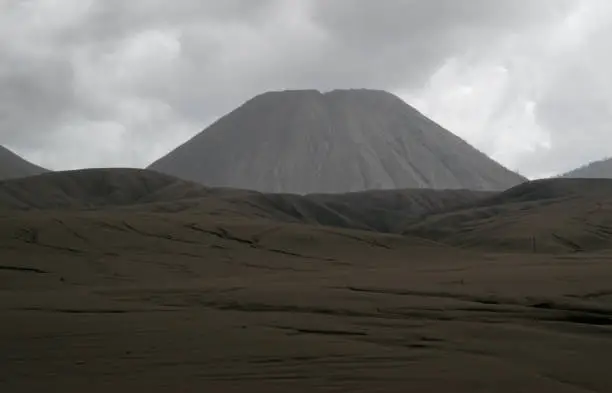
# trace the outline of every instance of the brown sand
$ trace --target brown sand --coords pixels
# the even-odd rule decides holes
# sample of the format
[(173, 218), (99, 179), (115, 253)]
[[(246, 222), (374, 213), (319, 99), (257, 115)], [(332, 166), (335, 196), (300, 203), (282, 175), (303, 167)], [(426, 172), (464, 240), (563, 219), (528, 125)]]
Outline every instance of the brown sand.
[(462, 251), (415, 238), (294, 224), (276, 224), (269, 221), (216, 220), (187, 213), (107, 212), (29, 212), (5, 214), (0, 220), (0, 308), (4, 319), (0, 327), (0, 392), (315, 392), (549, 392), (553, 393), (612, 392), (612, 378), (608, 367), (612, 358), (612, 256), (606, 251), (552, 255), (525, 253), (498, 254), (482, 251)]

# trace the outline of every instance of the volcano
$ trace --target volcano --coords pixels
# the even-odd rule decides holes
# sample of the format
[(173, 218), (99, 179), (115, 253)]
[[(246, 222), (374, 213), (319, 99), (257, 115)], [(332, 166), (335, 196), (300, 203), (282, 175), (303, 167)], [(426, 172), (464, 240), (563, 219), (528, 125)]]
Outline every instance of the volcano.
[(314, 90), (296, 90), (264, 93), (252, 99), (217, 121), (208, 128), (151, 165), (150, 169), (209, 186), (233, 187), (260, 191), (303, 194), (312, 193), (335, 193), (382, 189), (424, 188), (443, 189), (503, 190), (524, 182), (523, 177), (507, 169), (425, 116), (396, 96), (384, 91), (359, 89), (355, 90), (337, 90), (324, 93)]

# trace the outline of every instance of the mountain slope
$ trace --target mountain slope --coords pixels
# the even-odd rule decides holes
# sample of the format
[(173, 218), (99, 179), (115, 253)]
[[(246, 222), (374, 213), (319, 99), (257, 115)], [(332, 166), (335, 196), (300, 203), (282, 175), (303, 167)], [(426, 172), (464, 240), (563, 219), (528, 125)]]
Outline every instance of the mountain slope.
[(589, 164), (566, 173), (562, 175), (562, 177), (569, 178), (612, 178), (612, 159), (603, 159), (605, 160), (596, 161)]
[(7, 179), (25, 177), (35, 175), (46, 172), (48, 171), (25, 160), (5, 147), (0, 146), (0, 180)]
[(9, 209), (84, 209), (93, 208), (127, 206), (157, 202), (168, 202), (183, 199), (208, 195), (209, 190), (198, 184), (181, 180), (174, 177), (150, 171), (135, 169), (112, 168), (114, 169), (90, 169), (44, 173), (40, 175), (23, 178), (0, 181), (0, 208)]
[(400, 233), (454, 246), (483, 249), (491, 251), (554, 252), (596, 251), (612, 248), (612, 179), (547, 179), (525, 183), (500, 193), (459, 190), (432, 190), (424, 189), (384, 190), (337, 194), (276, 194), (234, 189), (210, 188), (153, 171), (130, 169), (92, 169), (78, 171), (56, 172), (19, 179), (0, 181), (0, 218), (21, 217), (19, 210), (39, 210), (41, 217), (58, 214), (78, 214), (83, 210), (96, 210), (100, 214), (148, 216), (163, 220), (187, 216), (192, 223), (206, 223), (211, 226), (233, 224), (272, 228), (287, 225), (323, 226), (383, 233)]
[(433, 214), (410, 225), (404, 230), (405, 234), (416, 235), (451, 245), (499, 251), (542, 252), (567, 252), (594, 251), (612, 248), (612, 180), (604, 179), (546, 179), (522, 184), (505, 192), (474, 202), (457, 210)]
[(503, 190), (522, 182), (524, 178), (506, 169), (456, 136), (431, 121), (397, 97), (387, 92), (370, 90), (341, 90), (324, 93), (312, 90), (271, 92), (255, 97), (155, 163), (148, 168), (211, 186), (227, 186), (268, 192), (311, 193), (332, 193), (379, 189), (424, 188), (446, 189)]
[(410, 190), (376, 191), (342, 194), (316, 194), (303, 196), (294, 194), (268, 194), (236, 189), (208, 188), (201, 185), (152, 171), (132, 169), (91, 169), (74, 171), (56, 172), (20, 179), (0, 181), (0, 210), (96, 210), (105, 209), (163, 213), (176, 213), (185, 212), (197, 217), (221, 221), (230, 219), (263, 220), (270, 222), (313, 224), (383, 232), (395, 232), (407, 221), (439, 209), (449, 209), (477, 201), (491, 194), (465, 190)]

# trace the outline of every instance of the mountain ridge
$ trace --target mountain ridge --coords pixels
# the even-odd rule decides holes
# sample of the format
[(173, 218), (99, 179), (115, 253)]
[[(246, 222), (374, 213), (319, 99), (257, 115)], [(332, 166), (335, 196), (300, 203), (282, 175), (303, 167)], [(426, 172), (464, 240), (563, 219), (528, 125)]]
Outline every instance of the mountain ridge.
[(247, 190), (210, 188), (150, 170), (109, 168), (54, 172), (18, 179), (0, 181), (0, 218), (17, 220), (23, 213), (41, 217), (58, 216), (88, 216), (92, 214), (123, 216), (147, 216), (161, 221), (188, 218), (190, 222), (215, 226), (233, 223), (255, 227), (279, 227), (291, 225), (366, 231), (381, 234), (399, 234), (462, 248), (510, 252), (582, 252), (608, 250), (612, 241), (612, 179), (544, 179), (524, 183), (502, 192), (484, 192), (465, 190), (437, 190), (419, 189), (367, 191), (341, 194), (272, 194)]
[(437, 190), (413, 189), (386, 191), (372, 191), (342, 194), (311, 194), (307, 195), (262, 193), (250, 190), (211, 188), (153, 171), (127, 168), (106, 168), (53, 172), (25, 178), (0, 181), (0, 212), (29, 211), (127, 210), (154, 213), (176, 213), (185, 212), (210, 219), (233, 219), (262, 220), (290, 223), (314, 224), (391, 233), (396, 231), (405, 221), (440, 208), (451, 208), (475, 201), (490, 194), (466, 190)]

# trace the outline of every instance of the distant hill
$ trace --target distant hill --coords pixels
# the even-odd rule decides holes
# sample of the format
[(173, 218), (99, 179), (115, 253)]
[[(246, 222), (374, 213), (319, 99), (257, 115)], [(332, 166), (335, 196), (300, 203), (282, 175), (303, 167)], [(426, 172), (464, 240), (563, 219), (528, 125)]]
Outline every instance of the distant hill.
[(80, 217), (90, 211), (103, 215), (155, 217), (154, 221), (181, 220), (213, 226), (233, 223), (271, 228), (288, 224), (332, 227), (383, 233), (402, 234), (452, 246), (507, 252), (587, 252), (612, 248), (612, 179), (547, 179), (524, 183), (503, 192), (489, 192), (462, 190), (435, 190), (423, 189), (383, 190), (336, 194), (307, 194), (269, 193), (227, 188), (212, 188), (149, 170), (129, 169), (90, 169), (77, 171), (55, 172), (18, 179), (0, 181), (0, 218), (20, 217), (14, 212), (28, 210), (43, 217), (51, 215)]
[(596, 161), (566, 173), (562, 175), (562, 177), (569, 178), (612, 178), (612, 159), (606, 159), (602, 160)]
[(27, 161), (8, 149), (0, 145), (0, 180), (24, 177), (35, 175), (47, 172), (47, 170), (31, 163)]
[(153, 171), (134, 169), (89, 169), (75, 171), (55, 172), (19, 179), (0, 181), (0, 210), (77, 210), (124, 209), (163, 213), (188, 212), (196, 217), (219, 220), (236, 219), (263, 219), (268, 221), (315, 224), (383, 232), (396, 232), (406, 221), (438, 209), (457, 207), (483, 198), (490, 193), (461, 190), (449, 190), (445, 191), (417, 189), (413, 190), (378, 191), (343, 194), (316, 194), (303, 196), (292, 194), (269, 194), (237, 189), (211, 188)]
[(458, 209), (450, 209), (446, 212), (436, 211), (426, 217), (413, 222), (404, 229), (403, 234), (415, 235), (455, 246), (493, 250), (528, 252), (570, 252), (593, 251), (612, 248), (612, 179), (570, 179), (558, 178), (541, 180), (522, 184), (507, 191), (469, 203)]
[(202, 185), (180, 180), (174, 177), (144, 170), (134, 169), (116, 169), (91, 169), (45, 173), (40, 175), (23, 178), (0, 181), (0, 207), (6, 209), (48, 209), (69, 208), (74, 209), (95, 208), (113, 206), (126, 206), (146, 203), (178, 200), (184, 198), (205, 196), (208, 192)]
[(313, 90), (298, 90), (266, 93), (254, 98), (219, 120), (204, 131), (151, 165), (151, 169), (210, 186), (233, 187), (261, 191), (305, 194), (312, 193), (337, 193), (381, 189), (402, 189), (411, 188), (493, 190), (504, 190), (525, 181), (523, 177), (503, 167), (450, 132), (444, 129), (392, 94), (375, 90), (338, 90), (326, 93)]

